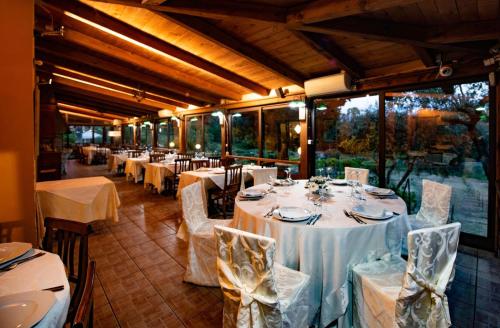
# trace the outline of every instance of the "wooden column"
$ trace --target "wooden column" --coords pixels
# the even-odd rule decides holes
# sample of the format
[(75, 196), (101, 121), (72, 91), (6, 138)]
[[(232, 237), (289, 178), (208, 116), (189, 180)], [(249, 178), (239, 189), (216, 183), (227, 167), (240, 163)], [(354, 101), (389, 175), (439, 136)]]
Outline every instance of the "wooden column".
[(495, 149), (496, 163), (496, 177), (495, 179), (496, 203), (494, 220), (495, 242), (494, 246), (496, 255), (500, 255), (500, 194), (500, 165), (499, 167), (500, 159), (500, 88), (498, 75), (497, 73), (496, 80), (497, 83), (495, 91), (495, 99), (496, 105), (494, 109), (495, 113), (495, 121), (490, 123), (496, 124)]
[(302, 179), (308, 178), (308, 174), (309, 170), (308, 165), (309, 163), (308, 140), (309, 131), (308, 126), (308, 119), (309, 115), (306, 115), (306, 119), (300, 122), (301, 131), (300, 136), (300, 146), (301, 150), (300, 161), (299, 172), (301, 180)]
[(179, 143), (178, 148), (179, 146), (179, 152), (184, 153), (186, 152), (186, 133), (185, 129), (186, 125), (185, 123), (185, 119), (183, 118), (178, 121), (179, 123)]
[(385, 112), (385, 92), (380, 92), (379, 95), (379, 112), (378, 110), (379, 118), (378, 122), (379, 136), (378, 156), (379, 160), (378, 166), (379, 186), (382, 187), (386, 187), (386, 172), (385, 174), (386, 166), (386, 158), (385, 160), (386, 154), (386, 135)]

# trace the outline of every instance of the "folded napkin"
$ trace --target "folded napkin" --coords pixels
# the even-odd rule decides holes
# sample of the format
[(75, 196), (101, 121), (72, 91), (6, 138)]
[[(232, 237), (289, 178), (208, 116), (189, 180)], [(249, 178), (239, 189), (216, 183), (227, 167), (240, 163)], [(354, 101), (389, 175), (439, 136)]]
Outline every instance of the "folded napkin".
[(394, 194), (394, 191), (390, 189), (374, 187), (368, 187), (364, 189), (367, 191), (365, 192), (381, 195), (390, 195)]
[(384, 217), (386, 214), (386, 209), (382, 207), (377, 206), (361, 205), (357, 205), (359, 206), (355, 206), (352, 210), (352, 213), (358, 215), (367, 217), (380, 218)]

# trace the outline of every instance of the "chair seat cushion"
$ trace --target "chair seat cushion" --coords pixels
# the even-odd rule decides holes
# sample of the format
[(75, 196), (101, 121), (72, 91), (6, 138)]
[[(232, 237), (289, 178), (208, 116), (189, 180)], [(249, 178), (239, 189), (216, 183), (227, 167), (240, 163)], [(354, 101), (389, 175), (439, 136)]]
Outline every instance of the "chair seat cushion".
[(391, 256), (387, 258), (373, 262), (358, 265), (353, 268), (353, 278), (354, 312), (353, 321), (354, 327), (396, 327), (395, 318), (395, 311), (396, 301), (401, 290), (403, 277), (405, 272), (407, 263), (399, 257)]

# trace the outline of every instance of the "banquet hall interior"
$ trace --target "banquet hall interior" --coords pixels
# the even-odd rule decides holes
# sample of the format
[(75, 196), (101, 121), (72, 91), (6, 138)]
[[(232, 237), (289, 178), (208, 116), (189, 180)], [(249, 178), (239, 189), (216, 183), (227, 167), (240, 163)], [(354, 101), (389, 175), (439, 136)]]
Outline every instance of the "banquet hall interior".
[(0, 327), (476, 327), (500, 327), (500, 25), (500, 0), (25, 0), (0, 2), (1, 57), (0, 204)]

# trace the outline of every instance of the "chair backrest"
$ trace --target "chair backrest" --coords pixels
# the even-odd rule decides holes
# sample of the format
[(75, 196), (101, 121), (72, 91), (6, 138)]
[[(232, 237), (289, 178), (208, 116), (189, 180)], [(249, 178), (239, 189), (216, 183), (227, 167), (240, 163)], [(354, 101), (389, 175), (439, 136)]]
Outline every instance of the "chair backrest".
[(368, 184), (369, 173), (368, 169), (359, 168), (345, 167), (344, 169), (345, 175), (345, 179), (352, 180), (357, 180), (361, 183), (364, 184)]
[(274, 162), (270, 162), (266, 161), (267, 162), (261, 162), (261, 166), (262, 168), (269, 167), (276, 167), (276, 162), (272, 161)]
[(221, 157), (219, 156), (209, 156), (208, 159), (209, 163), (209, 167), (212, 168), (216, 168), (221, 166)]
[(274, 179), (278, 178), (277, 177), (277, 167), (268, 167), (264, 168), (260, 168), (253, 170), (253, 173), (254, 185), (264, 184), (268, 182), (269, 182), (269, 177), (271, 177)]
[(191, 159), (187, 158), (178, 158), (173, 162), (175, 163), (174, 167), (174, 171), (175, 175), (178, 175), (182, 173), (182, 172), (189, 171), (191, 168)]
[(226, 167), (234, 164), (235, 163), (235, 159), (230, 157), (224, 157), (226, 158), (221, 158), (221, 166)]
[(132, 150), (128, 152), (128, 157), (131, 158), (137, 158), (141, 156), (142, 152), (142, 150)]
[(159, 163), (161, 161), (165, 160), (166, 156), (164, 153), (153, 153), (155, 154), (150, 154), (150, 163)]
[(451, 204), (452, 188), (451, 186), (424, 179), (422, 181), (422, 200), (420, 209), (416, 216), (416, 220), (422, 220), (426, 222), (431, 223), (435, 226), (445, 224), (448, 222)]
[(183, 217), (188, 229), (189, 233), (194, 233), (198, 228), (202, 224), (208, 220), (204, 208), (202, 198), (203, 200), (202, 187), (201, 182), (198, 181), (183, 188), (181, 192), (182, 200), (182, 205)]
[(403, 285), (396, 303), (396, 322), (401, 327), (447, 327), (451, 325), (447, 300), (445, 293), (446, 288), (453, 278), (454, 270), (454, 263), (456, 258), (460, 233), (460, 223), (454, 223), (446, 225), (410, 231), (408, 235), (408, 262), (403, 281)]
[(84, 282), (82, 296), (76, 310), (75, 316), (72, 323), (71, 328), (80, 328), (93, 327), (93, 308), (94, 304), (93, 299), (93, 292), (94, 280), (96, 272), (96, 261), (90, 261)]
[(177, 153), (178, 159), (191, 159), (193, 158), (193, 154), (182, 153), (179, 153), (178, 155)]
[(225, 172), (224, 189), (223, 189), (225, 193), (235, 192), (239, 191), (241, 187), (242, 173), (242, 165), (230, 165), (232, 166), (225, 167)]
[[(274, 239), (222, 226), (215, 226), (215, 232), (217, 243), (217, 265), (219, 282), (224, 296), (223, 327), (240, 327), (236, 323), (239, 318), (251, 322), (253, 327), (282, 327), (282, 320), (277, 291), (274, 268), (274, 259), (276, 244)], [(251, 310), (256, 304), (259, 310)]]
[(202, 167), (209, 167), (209, 160), (191, 160), (191, 166), (192, 170), (195, 170)]
[(76, 284), (74, 292), (70, 302), (68, 317), (71, 321), (74, 315), (74, 312), (83, 292), (82, 288), (87, 270), (89, 258), (88, 255), (88, 236), (91, 231), (90, 225), (79, 222), (54, 218), (45, 218), (44, 225), (46, 229), (42, 245), (44, 250), (58, 254), (68, 271), (68, 280)]

